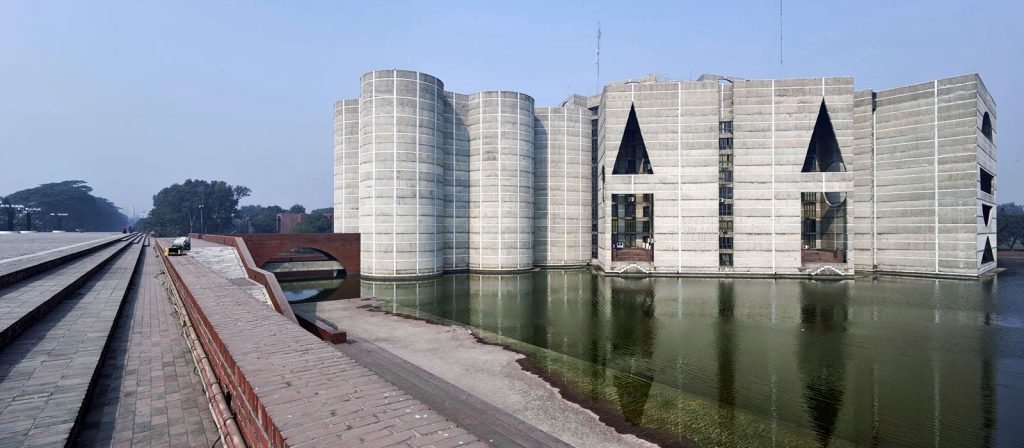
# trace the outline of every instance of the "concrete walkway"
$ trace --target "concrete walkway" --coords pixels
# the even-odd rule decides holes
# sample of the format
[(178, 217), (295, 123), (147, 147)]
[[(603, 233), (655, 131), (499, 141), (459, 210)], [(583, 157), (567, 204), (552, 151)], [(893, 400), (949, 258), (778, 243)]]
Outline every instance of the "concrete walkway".
[[(618, 433), (615, 429), (601, 422), (594, 413), (562, 398), (558, 391), (541, 378), (523, 370), (516, 361), (521, 355), (493, 345), (479, 343), (465, 328), (433, 324), (360, 308), (374, 302), (367, 300), (352, 299), (292, 304), (294, 311), (309, 318), (314, 314), (324, 321), (337, 325), (347, 332), (351, 345), (340, 349), (372, 367), (372, 359), (358, 352), (384, 351), (424, 372), (421, 377), (434, 376), (486, 403), (574, 446), (585, 447), (651, 447), (656, 446), (632, 435)], [(432, 388), (431, 381), (419, 379), (414, 381)], [(392, 379), (402, 386), (401, 379)], [(461, 409), (466, 405), (456, 404)]]
[(191, 245), (190, 256), (210, 268), (220, 276), (228, 280), (262, 302), (270, 306), (270, 300), (265, 288), (260, 284), (248, 279), (246, 272), (236, 250), (232, 247), (198, 239), (191, 239)]
[(129, 293), (119, 322), (110, 342), (109, 355), (105, 361), (77, 444), (83, 446), (177, 446), (212, 447), (219, 437), (203, 391), (203, 386), (181, 332), (182, 328), (165, 290), (166, 277), (155, 254), (147, 247), (140, 265), (141, 274)]

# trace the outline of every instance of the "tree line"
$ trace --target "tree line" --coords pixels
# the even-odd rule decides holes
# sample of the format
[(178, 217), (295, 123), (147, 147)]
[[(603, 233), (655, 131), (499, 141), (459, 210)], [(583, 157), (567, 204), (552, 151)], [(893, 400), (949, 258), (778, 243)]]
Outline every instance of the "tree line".
[[(153, 208), (145, 219), (138, 221), (139, 230), (155, 232), (160, 235), (184, 235), (190, 233), (224, 234), (253, 232), (260, 233), (274, 233), (279, 231), (277, 216), (281, 213), (305, 213), (305, 207), (296, 204), (287, 209), (278, 206), (246, 205), (239, 207), (240, 200), (251, 195), (249, 187), (229, 184), (223, 181), (212, 181), (188, 179), (180, 184), (174, 184), (159, 191), (153, 198)], [(316, 209), (290, 231), (297, 233), (327, 233), (332, 231), (333, 225), (328, 215), (334, 211), (330, 208)]]
[(67, 180), (62, 182), (46, 183), (36, 187), (22, 190), (0, 197), (0, 230), (13, 231), (31, 230), (42, 231), (62, 230), (67, 231), (120, 231), (129, 221), (110, 200), (91, 194), (93, 190), (84, 180)]

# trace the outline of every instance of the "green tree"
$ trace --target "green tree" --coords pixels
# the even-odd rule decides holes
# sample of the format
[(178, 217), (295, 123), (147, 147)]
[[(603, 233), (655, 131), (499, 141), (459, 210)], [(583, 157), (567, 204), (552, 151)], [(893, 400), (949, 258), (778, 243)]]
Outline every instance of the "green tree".
[(268, 206), (254, 205), (245, 205), (240, 210), (240, 215), (249, 219), (249, 223), (257, 233), (272, 233), (277, 232), (277, 215), (286, 211), (279, 206), (275, 205)]
[(1009, 250), (1013, 250), (1018, 243), (1024, 242), (1024, 207), (1011, 202), (1012, 203), (1003, 204), (998, 207), (997, 216), (997, 235), (998, 241), (1006, 246)]
[(232, 219), (238, 212), (238, 201), (249, 195), (252, 190), (243, 186), (232, 186), (223, 181), (209, 181), (188, 179), (183, 183), (164, 188), (153, 197), (153, 207), (148, 217), (139, 222), (139, 229), (154, 231), (162, 235), (183, 235), (190, 232), (205, 233), (229, 233), (232, 229)]
[(333, 215), (334, 211), (333, 207), (327, 207), (325, 208), (321, 208), (312, 210), (309, 214)]
[(300, 204), (294, 204), (289, 208), (288, 213), (299, 214), (304, 214), (306, 210), (305, 207)]
[[(32, 188), (9, 194), (0, 201), (5, 204), (39, 208), (39, 211), (32, 213), (32, 230), (62, 230), (81, 229), (87, 231), (120, 231), (128, 220), (113, 203), (106, 199), (92, 195), (92, 188), (83, 180), (68, 180), (63, 182), (48, 183)], [(24, 214), (19, 218), (12, 208), (5, 207), (3, 213), (4, 229), (13, 222), (13, 230), (27, 230)], [(56, 213), (65, 213), (68, 215), (57, 220)]]
[(333, 227), (332, 220), (323, 214), (312, 214), (307, 216), (299, 223), (292, 228), (291, 233), (329, 233), (333, 231)]

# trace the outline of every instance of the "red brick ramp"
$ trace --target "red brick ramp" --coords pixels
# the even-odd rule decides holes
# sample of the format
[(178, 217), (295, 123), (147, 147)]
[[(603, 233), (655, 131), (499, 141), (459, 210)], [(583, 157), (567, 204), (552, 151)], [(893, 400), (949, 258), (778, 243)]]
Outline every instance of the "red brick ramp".
[(182, 298), (218, 379), (229, 398), (231, 409), (247, 443), (251, 446), (428, 446), (484, 445), (479, 439), (384, 378), (302, 329), (292, 321), (252, 298), (247, 293), (190, 257), (168, 257), (168, 273)]

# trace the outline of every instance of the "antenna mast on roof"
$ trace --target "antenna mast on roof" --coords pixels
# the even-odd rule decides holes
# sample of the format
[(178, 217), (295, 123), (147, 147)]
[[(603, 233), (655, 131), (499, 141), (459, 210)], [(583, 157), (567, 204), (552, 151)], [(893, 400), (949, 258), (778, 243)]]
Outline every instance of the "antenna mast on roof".
[(779, 0), (779, 18), (780, 50), (779, 54), (780, 58), (780, 69), (783, 65), (783, 4), (782, 0)]
[(600, 46), (601, 32), (600, 23), (598, 20), (597, 27), (597, 36), (596, 59), (596, 89), (598, 93), (601, 91), (600, 80)]

